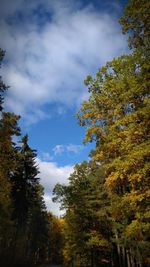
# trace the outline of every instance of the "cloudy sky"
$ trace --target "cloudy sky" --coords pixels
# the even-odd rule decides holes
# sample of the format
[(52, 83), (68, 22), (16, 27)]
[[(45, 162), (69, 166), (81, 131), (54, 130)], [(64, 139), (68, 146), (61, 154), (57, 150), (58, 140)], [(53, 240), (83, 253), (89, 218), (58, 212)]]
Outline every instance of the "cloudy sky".
[(87, 88), (84, 86), (83, 81), (88, 74), (94, 74), (98, 68), (113, 58), (127, 52), (127, 44), (126, 37), (122, 35), (118, 19), (127, 0), (41, 0), (1, 0), (0, 19), (0, 47), (6, 51), (5, 59), (1, 70), (3, 79), (6, 84), (10, 86), (5, 99), (5, 109), (21, 115), (21, 119), (20, 123), (23, 134), (27, 132), (29, 136), (29, 142), (31, 147), (37, 149), (38, 155), (37, 159), (41, 173), (41, 182), (45, 188), (45, 199), (48, 209), (52, 210), (56, 215), (60, 214), (58, 206), (51, 201), (52, 189), (57, 182), (66, 183), (70, 173), (72, 172), (74, 164), (87, 160), (91, 145), (83, 146), (82, 142), (84, 135), (84, 130), (78, 126), (75, 114), (79, 108), (82, 101), (88, 98)]

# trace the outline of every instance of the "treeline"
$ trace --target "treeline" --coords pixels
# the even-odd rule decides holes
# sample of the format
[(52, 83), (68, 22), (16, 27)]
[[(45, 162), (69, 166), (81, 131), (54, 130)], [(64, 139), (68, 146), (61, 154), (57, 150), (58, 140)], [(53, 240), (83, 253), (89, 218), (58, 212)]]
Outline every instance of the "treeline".
[(57, 184), (54, 190), (54, 201), (59, 201), (66, 210), (64, 229), (64, 241), (63, 254), (66, 265), (71, 266), (82, 266), (89, 267), (105, 266), (112, 267), (142, 267), (150, 266), (150, 235), (150, 160), (150, 78), (150, 67), (149, 63), (150, 57), (150, 22), (149, 18), (150, 2), (146, 0), (130, 0), (126, 8), (123, 16), (120, 20), (124, 33), (128, 33), (129, 37), (129, 46), (131, 50), (130, 54), (121, 56), (112, 60), (98, 70), (95, 77), (88, 76), (85, 83), (88, 87), (90, 95), (88, 100), (83, 103), (81, 108), (77, 115), (80, 125), (86, 127), (86, 132), (84, 142), (95, 142), (95, 148), (91, 153), (91, 158), (89, 162), (84, 162), (75, 166), (74, 170), (69, 179), (69, 186)]
[[(21, 137), (21, 130), (18, 125), (19, 116), (8, 112), (4, 112), (3, 107), (4, 95), (8, 87), (3, 82), (0, 76), (0, 110), (1, 114), (0, 121), (0, 266), (33, 266), (38, 263), (43, 262), (61, 262), (61, 256), (60, 247), (61, 241), (61, 231), (59, 219), (55, 218), (52, 214), (47, 212), (43, 196), (44, 192), (39, 179), (39, 171), (36, 162), (36, 151), (30, 148), (27, 135)], [(0, 49), (0, 63), (2, 62), (4, 55), (4, 51)]]

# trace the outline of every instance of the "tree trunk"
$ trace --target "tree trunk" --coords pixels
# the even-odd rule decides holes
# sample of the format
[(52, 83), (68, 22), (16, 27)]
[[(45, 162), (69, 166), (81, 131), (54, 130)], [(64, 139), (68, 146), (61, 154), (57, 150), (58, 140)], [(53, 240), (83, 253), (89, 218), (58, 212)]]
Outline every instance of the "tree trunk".
[(134, 267), (135, 267), (135, 262), (133, 254), (131, 249), (130, 247), (130, 252), (131, 266)]
[(130, 254), (128, 249), (127, 252), (127, 267), (132, 267), (131, 265), (130, 258)]
[(94, 267), (94, 258), (93, 249), (91, 249), (91, 267)]
[[(117, 244), (117, 251), (118, 256), (119, 266), (121, 266), (121, 249), (119, 244)], [(117, 242), (116, 243), (118, 242), (118, 235), (116, 231), (115, 235), (116, 239)]]
[(122, 247), (122, 251), (123, 261), (123, 267), (126, 267), (126, 263), (127, 265), (126, 260), (126, 251), (124, 247)]

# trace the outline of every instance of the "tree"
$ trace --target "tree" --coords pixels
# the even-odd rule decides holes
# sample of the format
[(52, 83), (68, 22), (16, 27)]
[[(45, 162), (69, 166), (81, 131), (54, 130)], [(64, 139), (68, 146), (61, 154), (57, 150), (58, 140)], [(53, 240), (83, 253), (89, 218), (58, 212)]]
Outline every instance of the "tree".
[(66, 212), (64, 226), (64, 247), (63, 251), (64, 259), (65, 263), (68, 264), (72, 262), (77, 266), (94, 266), (101, 264), (105, 261), (110, 265), (111, 259), (111, 241), (110, 243), (111, 235), (111, 222), (108, 218), (108, 212), (109, 200), (106, 192), (103, 186), (103, 173), (100, 167), (93, 162), (88, 163), (84, 162), (75, 166), (73, 174), (69, 178), (69, 186), (56, 185), (54, 192), (55, 195), (54, 200), (58, 200), (62, 203), (62, 207), (66, 208)]
[(150, 56), (150, 23), (149, 18), (150, 2), (146, 0), (130, 0), (125, 8), (123, 16), (120, 18), (120, 22), (122, 26), (123, 33), (129, 33), (129, 47), (135, 51), (133, 52), (140, 51), (141, 55), (145, 58)]
[(39, 179), (37, 176), (39, 173), (38, 168), (36, 164), (36, 151), (30, 148), (28, 144), (28, 137), (26, 134), (22, 139), (22, 143), (21, 147), (18, 147), (17, 161), (17, 165), (15, 171), (11, 177), (12, 185), (12, 196), (14, 209), (13, 214), (13, 220), (15, 221), (16, 231), (16, 235), (14, 247), (14, 261), (22, 263), (31, 261), (32, 265), (33, 264), (40, 260), (40, 257), (45, 258), (43, 257), (47, 255), (42, 256), (44, 243), (46, 248), (46, 244), (48, 235), (48, 219), (45, 204), (43, 198), (43, 189), (39, 183)]
[[(2, 80), (2, 78), (0, 75), (0, 111), (2, 111), (3, 107), (2, 108), (3, 100), (4, 100), (3, 95), (7, 88), (8, 88), (4, 83)], [(1, 66), (5, 53), (0, 47), (0, 69), (1, 67)]]
[(63, 246), (63, 233), (64, 223), (64, 219), (60, 218), (58, 218), (55, 216), (50, 212), (48, 212), (49, 224), (49, 231), (48, 248), (48, 259), (49, 263), (54, 264), (62, 264), (63, 260), (62, 250)]
[[(88, 76), (86, 83), (89, 87), (91, 95), (88, 101), (83, 103), (82, 107), (78, 115), (81, 125), (88, 125), (85, 141), (96, 140), (96, 147), (93, 156), (93, 160), (102, 164), (105, 169), (105, 185), (112, 200), (112, 206), (117, 207), (118, 200), (123, 209), (128, 205), (128, 210), (124, 219), (118, 213), (117, 218), (112, 214), (115, 222), (120, 222), (123, 228), (118, 241), (129, 250), (133, 250), (134, 257), (140, 265), (144, 259), (139, 259), (147, 250), (147, 243), (148, 211), (149, 181), (149, 128), (149, 102), (148, 89), (143, 82), (141, 75), (142, 70), (139, 67), (137, 56), (133, 55), (126, 55), (107, 63), (105, 67), (100, 68), (94, 79)], [(124, 233), (129, 230), (133, 229), (136, 224), (140, 225), (141, 233), (140, 241), (135, 234), (133, 238), (135, 241), (136, 247), (125, 239), (128, 237)], [(137, 256), (135, 251), (139, 251)], [(119, 220), (119, 215), (121, 220)]]
[(12, 184), (11, 183), (11, 176), (15, 169), (16, 165), (16, 157), (15, 159), (16, 154), (15, 145), (13, 141), (14, 136), (20, 135), (20, 130), (17, 124), (19, 117), (10, 113), (6, 113), (2, 112), (2, 117), (0, 121), (0, 182), (1, 186), (0, 193), (0, 215), (1, 213), (0, 220), (0, 252), (1, 250), (0, 256), (1, 262), (5, 261), (6, 259), (9, 260), (11, 252), (10, 248), (12, 243), (14, 231), (14, 223), (12, 219), (13, 205), (11, 197)]
[(150, 195), (149, 188), (149, 155), (150, 145), (149, 136), (150, 132), (149, 117), (149, 30), (148, 9), (149, 5), (148, 1), (136, 1), (134, 0), (129, 2), (125, 10), (125, 14), (120, 20), (123, 27), (123, 32), (130, 32), (129, 42), (130, 48), (133, 49), (133, 54), (122, 56), (109, 62), (98, 71), (95, 78), (88, 76), (85, 82), (89, 87), (90, 96), (88, 101), (84, 102), (78, 116), (81, 125), (88, 125), (84, 142), (96, 140), (96, 147), (93, 153), (93, 160), (102, 164), (105, 170), (105, 185), (111, 199), (111, 214), (113, 221), (114, 236), (117, 244), (120, 263), (129, 266), (141, 266), (148, 255), (148, 250), (149, 212), (148, 203)]
[(16, 220), (17, 225), (21, 227), (25, 225), (25, 221), (27, 221), (27, 218), (30, 206), (35, 193), (36, 187), (38, 183), (39, 178), (37, 178), (37, 176), (39, 172), (37, 168), (35, 160), (36, 154), (36, 152), (29, 147), (28, 142), (28, 137), (27, 135), (22, 138), (22, 146), (18, 148), (18, 160), (16, 169), (12, 176), (12, 182), (13, 186), (12, 193), (12, 197), (14, 201), (15, 210), (14, 211), (14, 217), (15, 217), (17, 221)]
[(29, 216), (28, 223), (28, 233), (27, 231), (28, 238), (28, 242), (26, 252), (31, 263), (31, 265), (39, 263), (43, 263), (48, 260), (49, 239), (50, 232), (49, 227), (50, 229), (50, 224), (48, 212), (47, 213), (46, 207), (43, 196), (44, 196), (44, 191), (43, 187), (39, 184), (38, 183), (35, 187), (35, 192), (33, 196), (32, 202), (30, 206)]
[[(49, 220), (43, 196), (44, 192), (43, 187), (40, 185), (38, 176), (39, 172), (36, 162), (36, 151), (30, 148), (28, 144), (28, 137), (27, 135), (23, 137), (20, 144), (18, 138), (21, 134), (20, 129), (18, 125), (18, 121), (20, 117), (12, 113), (4, 112), (2, 107), (4, 94), (7, 87), (3, 82), (0, 75), (0, 109), (1, 113), (0, 122), (0, 182), (1, 186), (0, 191), (0, 261), (3, 266), (29, 266), (33, 266), (38, 262), (47, 259), (48, 250), (49, 228)], [(0, 50), (0, 65), (4, 55), (4, 51)]]

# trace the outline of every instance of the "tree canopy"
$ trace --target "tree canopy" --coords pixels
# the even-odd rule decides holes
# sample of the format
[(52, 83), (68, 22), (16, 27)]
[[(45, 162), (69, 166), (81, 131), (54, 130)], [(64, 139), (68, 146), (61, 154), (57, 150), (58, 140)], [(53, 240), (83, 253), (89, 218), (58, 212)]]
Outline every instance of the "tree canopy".
[[(150, 2), (146, 0), (130, 0), (127, 5), (120, 21), (124, 33), (128, 33), (130, 53), (113, 59), (98, 69), (95, 77), (88, 75), (84, 82), (89, 92), (89, 98), (83, 102), (77, 116), (79, 124), (86, 128), (84, 142), (94, 142), (95, 146), (91, 152), (89, 161), (84, 161), (74, 166), (74, 171), (70, 176), (68, 185), (57, 184), (54, 189), (54, 201), (61, 202), (61, 208), (66, 210), (63, 218), (56, 218), (51, 212), (47, 212), (44, 200), (44, 190), (40, 183), (40, 173), (36, 162), (37, 152), (29, 146), (28, 135), (22, 136), (18, 122), (21, 117), (9, 112), (5, 112), (3, 107), (4, 97), (7, 87), (0, 76), (0, 182), (0, 261), (3, 266), (33, 266), (45, 262), (60, 264), (63, 260), (65, 266), (88, 267), (95, 267), (99, 266), (108, 267), (148, 267), (150, 263), (149, 251), (150, 247), (149, 237), (150, 229), (150, 191), (149, 187), (150, 169), (150, 102), (149, 63), (150, 55), (149, 47), (150, 29), (149, 14)], [(0, 65), (5, 53), (0, 49)]]
[[(66, 217), (66, 240), (65, 255), (68, 255), (68, 261), (75, 251), (76, 255), (74, 262), (80, 266), (80, 262), (85, 266), (97, 266), (98, 263), (102, 266), (112, 266), (137, 267), (148, 266), (149, 262), (149, 240), (150, 224), (149, 220), (150, 212), (149, 206), (150, 194), (149, 186), (150, 168), (150, 129), (149, 68), (149, 2), (144, 0), (140, 1), (136, 0), (131, 0), (127, 5), (123, 15), (120, 19), (122, 26), (123, 32), (129, 34), (129, 46), (132, 53), (120, 56), (107, 63), (99, 69), (94, 77), (88, 75), (85, 81), (85, 85), (88, 86), (89, 96), (88, 100), (83, 102), (77, 116), (80, 125), (86, 127), (84, 142), (95, 142), (95, 148), (91, 153), (91, 160), (87, 163), (82, 163), (76, 166), (74, 172), (69, 179), (70, 182), (68, 186), (56, 185), (54, 192), (58, 198), (62, 203), (62, 207), (67, 208)], [(92, 226), (92, 221), (95, 226)]]
[[(7, 87), (3, 82), (1, 76), (0, 79), (0, 142), (0, 222), (0, 261), (1, 265), (7, 267), (30, 266), (34, 267), (37, 263), (44, 262), (61, 262), (61, 250), (60, 245), (54, 247), (50, 240), (52, 234), (54, 243), (62, 236), (60, 228), (56, 228), (54, 235), (52, 225), (56, 226), (57, 220), (53, 215), (49, 216), (44, 200), (44, 190), (40, 183), (39, 172), (37, 164), (37, 155), (36, 150), (30, 148), (28, 141), (28, 134), (22, 137), (20, 128), (18, 122), (21, 116), (18, 116), (13, 113), (5, 112), (3, 108), (4, 97)], [(56, 255), (56, 251), (60, 254), (59, 259), (52, 258), (52, 253)], [(4, 56), (4, 52), (0, 49), (0, 64)]]

